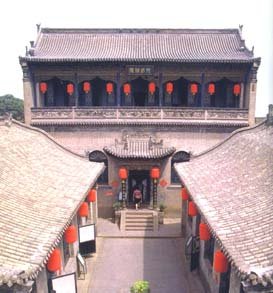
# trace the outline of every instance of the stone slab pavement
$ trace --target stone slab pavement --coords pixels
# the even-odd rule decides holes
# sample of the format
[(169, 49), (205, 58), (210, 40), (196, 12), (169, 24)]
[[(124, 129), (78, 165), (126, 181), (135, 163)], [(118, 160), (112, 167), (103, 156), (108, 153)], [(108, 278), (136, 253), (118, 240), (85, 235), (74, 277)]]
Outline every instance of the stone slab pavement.
[(184, 243), (182, 238), (114, 238), (97, 238), (97, 253), (95, 258), (90, 260), (89, 267), (91, 279), (86, 292), (83, 288), (78, 292), (99, 293), (129, 293), (131, 285), (138, 280), (149, 280), (152, 293), (205, 293), (202, 286), (199, 281), (198, 277), (187, 272), (183, 258), (182, 252)]
[(184, 240), (181, 236), (181, 218), (165, 218), (164, 225), (160, 225), (158, 232), (121, 232), (116, 224), (110, 219), (98, 219), (97, 228), (97, 236), (96, 240), (97, 252), (86, 259), (88, 270), (85, 280), (78, 280), (78, 293), (130, 293), (130, 287), (135, 281), (144, 279), (149, 281), (151, 286), (151, 293), (205, 293), (197, 273), (189, 273), (186, 267), (183, 253), (184, 249)]

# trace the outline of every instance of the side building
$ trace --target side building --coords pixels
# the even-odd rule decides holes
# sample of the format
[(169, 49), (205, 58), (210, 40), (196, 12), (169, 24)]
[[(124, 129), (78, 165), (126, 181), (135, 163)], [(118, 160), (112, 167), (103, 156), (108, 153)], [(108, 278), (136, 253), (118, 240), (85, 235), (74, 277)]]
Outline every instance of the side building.
[(160, 171), (157, 202), (164, 202), (170, 211), (177, 211), (179, 204), (176, 195), (179, 188), (179, 180), (173, 167), (174, 163), (190, 160), (190, 155), (205, 150), (226, 137), (231, 132), (241, 127), (254, 124), (256, 93), (256, 75), (260, 62), (260, 58), (255, 58), (252, 51), (247, 49), (241, 35), (241, 29), (202, 30), (195, 29), (57, 29), (42, 28), (24, 57), (19, 57), (23, 73), (25, 116), (26, 123), (40, 128), (46, 131), (68, 148), (87, 157), (92, 161), (105, 163), (106, 167), (104, 173), (99, 179), (99, 216), (108, 217), (112, 215), (112, 205), (118, 198), (121, 188), (118, 170), (124, 166), (128, 172), (126, 183), (126, 204), (131, 205), (133, 188), (137, 185), (141, 188), (144, 204), (153, 205), (153, 183), (149, 175), (152, 167), (158, 167)]
[(1, 200), (0, 211), (0, 292), (5, 293), (22, 292), (46, 293), (51, 291), (49, 287), (55, 278), (70, 277), (71, 285), (76, 287), (76, 280), (80, 272), (77, 268), (77, 256), (80, 249), (78, 229), (85, 229), (87, 218), (94, 215), (95, 208), (91, 209), (93, 204), (88, 208), (89, 191), (94, 194), (94, 188), (97, 179), (104, 170), (103, 164), (90, 162), (85, 158), (71, 152), (60, 145), (42, 130), (30, 127), (13, 120), (4, 120), (0, 119), (0, 196)]
[(182, 190), (183, 202), (183, 227), (184, 234), (187, 238), (187, 245), (186, 252), (191, 270), (198, 270), (208, 286), (208, 292), (216, 293), (273, 292), (273, 178), (273, 105), (270, 105), (267, 120), (253, 127), (246, 128), (235, 131), (230, 137), (216, 146), (192, 158), (191, 162), (181, 163), (175, 165), (184, 186)]

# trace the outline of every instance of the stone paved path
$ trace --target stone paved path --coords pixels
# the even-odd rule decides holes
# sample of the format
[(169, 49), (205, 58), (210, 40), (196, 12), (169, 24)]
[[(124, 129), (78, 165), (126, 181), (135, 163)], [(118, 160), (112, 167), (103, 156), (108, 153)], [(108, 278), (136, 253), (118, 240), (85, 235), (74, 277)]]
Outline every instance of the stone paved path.
[(129, 293), (130, 285), (137, 280), (149, 280), (151, 288), (151, 293), (203, 293), (202, 287), (192, 280), (190, 282), (183, 261), (182, 254), (183, 240), (179, 238), (168, 239), (168, 238), (110, 238), (100, 238), (99, 250), (97, 254), (96, 260), (91, 269), (91, 281), (89, 285), (89, 293)]

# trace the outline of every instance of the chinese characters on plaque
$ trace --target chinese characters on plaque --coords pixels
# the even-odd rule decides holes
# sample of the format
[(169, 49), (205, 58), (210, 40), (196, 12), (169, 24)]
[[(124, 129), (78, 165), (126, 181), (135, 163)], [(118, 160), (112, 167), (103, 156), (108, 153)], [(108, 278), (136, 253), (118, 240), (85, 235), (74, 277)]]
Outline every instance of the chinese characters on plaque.
[(146, 66), (136, 65), (134, 66), (129, 66), (127, 67), (128, 71), (128, 74), (131, 75), (149, 75), (153, 74), (153, 67), (151, 66)]

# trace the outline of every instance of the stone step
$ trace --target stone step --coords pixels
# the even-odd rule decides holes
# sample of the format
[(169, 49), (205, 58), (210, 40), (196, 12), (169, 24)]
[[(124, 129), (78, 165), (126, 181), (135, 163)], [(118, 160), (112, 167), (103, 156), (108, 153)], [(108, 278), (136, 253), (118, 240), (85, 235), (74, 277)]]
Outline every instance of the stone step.
[(135, 232), (139, 231), (143, 232), (148, 231), (154, 231), (154, 229), (152, 228), (134, 228), (130, 227), (132, 228), (125, 228), (125, 231), (137, 231)]
[(153, 223), (153, 219), (126, 219), (125, 223)]
[(150, 217), (148, 218), (153, 218), (153, 215), (139, 214), (134, 215), (132, 214), (127, 214), (124, 216), (128, 217), (133, 218), (146, 217), (144, 218)]
[(141, 221), (139, 222), (144, 221), (153, 221), (153, 218), (127, 218), (126, 217), (125, 222), (130, 221)]
[(136, 226), (140, 227), (153, 226), (153, 223), (140, 223), (134, 222), (136, 223), (125, 223), (125, 226)]
[(121, 221), (121, 230), (126, 231), (139, 231), (143, 232), (148, 231), (153, 231), (158, 228), (154, 226), (155, 222), (154, 218), (155, 214), (154, 211), (146, 210), (128, 210), (120, 212), (122, 216)]

